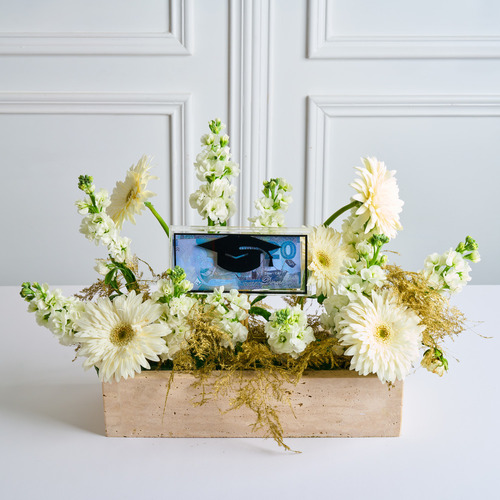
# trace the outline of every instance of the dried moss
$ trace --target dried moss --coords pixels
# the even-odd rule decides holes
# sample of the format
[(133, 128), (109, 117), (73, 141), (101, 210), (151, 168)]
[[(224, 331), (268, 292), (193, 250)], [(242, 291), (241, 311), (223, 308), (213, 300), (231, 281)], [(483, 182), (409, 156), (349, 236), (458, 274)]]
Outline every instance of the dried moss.
[(90, 286), (85, 288), (78, 293), (73, 296), (83, 301), (92, 301), (96, 297), (108, 297), (113, 294), (114, 290), (102, 280), (100, 279)]
[(405, 271), (395, 265), (388, 265), (386, 268), (388, 283), (386, 287), (393, 289), (397, 294), (401, 303), (415, 311), (421, 317), (421, 322), (426, 328), (423, 334), (423, 344), (427, 346), (442, 349), (442, 343), (447, 338), (454, 338), (466, 329), (466, 318), (460, 310), (450, 304), (447, 296), (431, 288), (427, 279), (422, 273)]
[(217, 327), (211, 314), (202, 311), (201, 307), (195, 307), (188, 320), (192, 331), (185, 348), (178, 352), (169, 366), (174, 371), (189, 371), (196, 377), (194, 386), (199, 392), (194, 404), (201, 405), (220, 396), (231, 396), (229, 411), (245, 406), (254, 412), (256, 418), (251, 428), (263, 430), (265, 435), (272, 438), (281, 446), (290, 451), (283, 439), (283, 430), (279, 417), (278, 405), (290, 404), (290, 384), (297, 384), (306, 369), (345, 369), (349, 367), (349, 358), (336, 353), (337, 341), (320, 330), (318, 317), (310, 316), (310, 322), (318, 332), (317, 340), (311, 343), (298, 359), (272, 352), (267, 345), (263, 322), (251, 316), (248, 326), (249, 332), (247, 341), (237, 346), (234, 351), (220, 346), (224, 341), (229, 339), (228, 334)]

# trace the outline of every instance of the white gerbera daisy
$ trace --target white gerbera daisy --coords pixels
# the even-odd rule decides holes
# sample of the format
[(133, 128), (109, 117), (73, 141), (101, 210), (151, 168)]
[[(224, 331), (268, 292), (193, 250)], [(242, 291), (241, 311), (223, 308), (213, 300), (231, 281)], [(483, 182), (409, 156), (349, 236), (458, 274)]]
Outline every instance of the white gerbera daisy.
[(352, 302), (340, 311), (341, 319), (339, 323), (339, 340), (341, 345), (348, 347), (344, 354), (352, 356), (350, 368), (364, 375), (371, 373), (376, 373), (382, 382), (393, 382), (397, 379), (401, 380), (408, 374), (412, 367), (420, 361), (419, 348), (421, 344), (422, 333), (426, 327), (420, 325), (420, 317), (411, 310), (398, 303), (395, 298), (387, 291), (379, 294), (374, 292), (371, 300), (361, 295), (358, 300)]
[(356, 215), (362, 216), (367, 222), (365, 233), (369, 232), (375, 228), (378, 232), (382, 233), (391, 238), (395, 238), (397, 230), (402, 229), (399, 219), (399, 214), (402, 210), (403, 202), (399, 198), (399, 191), (395, 177), (394, 178), (395, 171), (388, 171), (383, 162), (379, 162), (376, 158), (361, 158), (365, 168), (356, 167), (356, 169), (361, 176), (350, 185), (358, 192), (351, 198), (363, 204), (356, 210)]
[(113, 220), (118, 228), (121, 228), (125, 219), (129, 220), (135, 224), (135, 220), (134, 216), (140, 214), (144, 207), (144, 202), (156, 194), (146, 189), (149, 181), (157, 177), (150, 175), (149, 170), (151, 167), (149, 157), (143, 156), (139, 161), (136, 166), (132, 166), (128, 171), (124, 182), (118, 181), (110, 198), (111, 203), (107, 209), (107, 213)]
[(316, 286), (316, 295), (323, 295), (328, 296), (333, 293), (333, 288), (337, 283), (339, 277), (345, 260), (355, 256), (352, 247), (342, 243), (342, 237), (340, 233), (331, 228), (323, 226), (318, 226), (313, 230), (308, 239), (308, 270), (311, 271), (309, 281), (312, 284)]
[(156, 322), (163, 312), (161, 305), (154, 303), (150, 300), (143, 301), (143, 295), (132, 291), (128, 296), (122, 295), (112, 301), (107, 298), (100, 298), (94, 303), (88, 303), (84, 312), (75, 322), (78, 331), (75, 335), (75, 340), (81, 344), (79, 355), (87, 358), (83, 364), (84, 368), (98, 367), (100, 379), (105, 382), (131, 377), (140, 372), (142, 367), (151, 368), (147, 360), (159, 361), (159, 357), (166, 349), (165, 340), (161, 337), (166, 334), (164, 327)]

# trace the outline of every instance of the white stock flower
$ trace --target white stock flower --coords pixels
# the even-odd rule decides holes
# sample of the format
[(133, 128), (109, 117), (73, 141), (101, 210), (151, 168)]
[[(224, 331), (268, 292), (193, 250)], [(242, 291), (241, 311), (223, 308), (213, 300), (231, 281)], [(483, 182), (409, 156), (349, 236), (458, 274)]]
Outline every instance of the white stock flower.
[(96, 259), (96, 263), (94, 267), (95, 271), (102, 276), (106, 276), (110, 270), (107, 264), (107, 260), (103, 259)]
[(260, 212), (258, 216), (248, 218), (253, 227), (280, 227), (284, 226), (284, 214), (292, 201), (292, 197), (286, 193), (292, 190), (292, 186), (282, 178), (277, 178), (262, 182), (264, 186), (262, 192), (264, 196), (254, 201), (255, 208)]
[[(447, 369), (447, 361), (443, 361), (444, 359), (440, 351), (436, 349), (431, 348), (425, 352), (421, 362), (421, 366), (425, 368), (429, 371), (441, 377), (446, 373)], [(441, 359), (437, 356), (435, 350), (439, 353)]]
[(82, 366), (87, 369), (93, 366), (98, 367), (100, 379), (105, 382), (118, 381), (122, 378), (132, 377), (141, 371), (141, 367), (149, 369), (150, 365), (148, 361), (160, 361), (159, 357), (166, 349), (165, 341), (162, 337), (166, 331), (158, 321), (162, 313), (162, 307), (150, 300), (143, 301), (143, 295), (132, 291), (128, 296), (124, 295), (117, 297), (112, 301), (107, 298), (98, 298), (95, 303), (88, 302), (85, 307), (85, 311), (75, 323), (78, 330), (74, 337), (81, 345), (78, 355), (86, 358)]
[(90, 241), (94, 241), (97, 246), (101, 242), (107, 246), (112, 241), (115, 236), (116, 232), (115, 226), (111, 218), (106, 213), (103, 212), (99, 213), (92, 213), (87, 215), (82, 221), (80, 227), (80, 232), (86, 236)]
[(347, 296), (350, 300), (356, 300), (365, 290), (366, 286), (363, 280), (360, 275), (348, 275), (344, 276), (341, 276), (336, 287), (336, 290), (338, 294)]
[(172, 360), (177, 353), (186, 346), (186, 342), (192, 334), (192, 329), (186, 320), (172, 317), (167, 320), (161, 319), (160, 322), (164, 330), (164, 337), (166, 345), (166, 349), (164, 353), (160, 355), (161, 359), (164, 361), (168, 359)]
[(38, 324), (47, 328), (56, 336), (62, 345), (71, 345), (77, 343), (74, 339), (75, 329), (75, 322), (83, 310), (83, 303), (74, 297), (65, 298), (59, 288), (51, 292), (47, 284), (40, 285), (36, 283), (33, 286), (34, 296), (28, 306), (28, 312), (35, 312), (35, 317)]
[(174, 285), (171, 279), (160, 279), (156, 284), (157, 290), (151, 294), (151, 298), (155, 303), (161, 298), (165, 297), (166, 301), (170, 300), (174, 295)]
[(296, 359), (305, 349), (309, 343), (315, 340), (314, 334), (312, 328), (307, 325), (307, 315), (297, 306), (292, 308), (288, 307), (272, 313), (269, 320), (265, 325), (265, 331), (268, 339), (268, 343), (272, 351), (278, 354), (288, 354)]
[(226, 333), (228, 334), (229, 338), (227, 339), (223, 339), (221, 343), (222, 346), (228, 348), (233, 349), (237, 343), (242, 343), (247, 339), (248, 333), (248, 329), (244, 325), (239, 322), (224, 318), (216, 322), (217, 326)]
[(376, 158), (361, 158), (365, 168), (355, 167), (360, 177), (350, 185), (358, 192), (351, 198), (362, 203), (355, 213), (363, 218), (367, 223), (365, 230), (365, 234), (375, 228), (377, 232), (382, 233), (390, 238), (394, 238), (398, 230), (402, 229), (399, 219), (399, 214), (402, 210), (403, 203), (399, 198), (399, 190), (394, 175), (396, 171), (388, 171), (383, 162), (379, 162)]
[(382, 382), (393, 382), (403, 379), (420, 359), (419, 348), (421, 344), (422, 333), (426, 327), (420, 325), (420, 318), (411, 310), (399, 304), (395, 298), (387, 292), (379, 293), (373, 292), (371, 300), (361, 295), (342, 309), (340, 313), (342, 317), (338, 323), (340, 330), (338, 334), (340, 344), (347, 347), (345, 354), (352, 357), (350, 368), (363, 375), (375, 372)]
[(192, 208), (196, 208), (203, 219), (209, 218), (216, 223), (222, 223), (228, 220), (236, 211), (236, 207), (232, 198), (236, 189), (235, 186), (231, 185), (227, 178), (216, 179), (210, 183), (202, 185), (198, 190), (190, 195), (189, 202)]
[(210, 224), (219, 225), (224, 224), (236, 212), (236, 206), (233, 197), (236, 188), (230, 184), (229, 178), (239, 175), (239, 166), (231, 160), (231, 154), (228, 145), (229, 137), (220, 133), (225, 127), (218, 118), (209, 122), (209, 126), (212, 133), (201, 136), (201, 143), (204, 148), (198, 155), (194, 164), (197, 178), (206, 184), (201, 185), (199, 189), (190, 195), (189, 202), (192, 208), (196, 209), (203, 219), (208, 219)]
[(377, 265), (373, 265), (360, 271), (360, 276), (364, 283), (364, 293), (370, 294), (375, 288), (379, 288), (383, 285), (387, 278), (385, 273), (381, 267)]
[(323, 305), (325, 308), (325, 313), (322, 314), (320, 318), (322, 326), (333, 333), (337, 332), (339, 329), (338, 323), (341, 318), (339, 314), (342, 308), (346, 306), (349, 302), (348, 296), (339, 294), (333, 294), (325, 299)]
[(72, 297), (70, 297), (64, 301), (64, 303), (60, 309), (51, 312), (47, 326), (54, 335), (58, 338), (60, 343), (67, 346), (75, 344), (75, 321), (77, 321), (85, 309), (84, 303)]
[(430, 286), (434, 289), (442, 292), (447, 291), (452, 294), (460, 292), (467, 283), (471, 279), (470, 274), (471, 268), (462, 255), (454, 250), (451, 249), (441, 255), (435, 253), (428, 256), (425, 260), (423, 274), (428, 280)]
[(375, 232), (374, 228), (366, 234), (365, 231), (364, 222), (367, 220), (361, 216), (356, 216), (356, 209), (351, 209), (350, 215), (344, 219), (341, 227), (343, 243), (355, 246), (360, 242), (364, 242), (370, 238)]
[(184, 295), (180, 297), (174, 297), (169, 301), (168, 306), (168, 316), (172, 315), (179, 319), (183, 319), (187, 317), (196, 301), (196, 299)]
[(234, 288), (227, 293), (224, 293), (224, 287), (214, 288), (212, 293), (206, 295), (204, 310), (215, 315), (215, 324), (229, 335), (229, 339), (223, 341), (222, 346), (234, 349), (237, 343), (245, 341), (248, 335), (248, 328), (241, 323), (249, 317), (248, 312), (250, 308), (250, 304), (246, 295), (240, 294)]

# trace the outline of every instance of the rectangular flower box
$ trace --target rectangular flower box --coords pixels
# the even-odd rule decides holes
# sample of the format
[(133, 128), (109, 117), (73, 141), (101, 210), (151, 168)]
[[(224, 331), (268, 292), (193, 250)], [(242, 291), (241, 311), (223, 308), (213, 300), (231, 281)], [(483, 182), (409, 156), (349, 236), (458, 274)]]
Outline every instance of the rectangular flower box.
[[(253, 432), (251, 425), (256, 421), (253, 412), (245, 407), (227, 412), (230, 397), (212, 400), (200, 406), (193, 406), (193, 401), (201, 390), (191, 387), (195, 377), (187, 373), (176, 373), (165, 405), (170, 371), (144, 371), (134, 378), (110, 383), (103, 383), (103, 392), (106, 435), (118, 437), (262, 437), (263, 431)], [(373, 375), (364, 377), (350, 370), (318, 371), (306, 371), (296, 386), (290, 385), (290, 398), (293, 410), (285, 403), (278, 404), (279, 417), (283, 428), (283, 437), (384, 437), (399, 436), (401, 420), (403, 383), (399, 382), (390, 388)], [(244, 377), (252, 377), (252, 372), (245, 372)]]

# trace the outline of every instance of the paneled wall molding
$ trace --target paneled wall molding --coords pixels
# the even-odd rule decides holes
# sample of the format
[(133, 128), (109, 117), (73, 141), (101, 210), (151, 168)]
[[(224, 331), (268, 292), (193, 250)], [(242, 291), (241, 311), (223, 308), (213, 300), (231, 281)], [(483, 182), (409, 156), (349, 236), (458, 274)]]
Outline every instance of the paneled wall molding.
[(13, 55), (188, 55), (192, 53), (192, 0), (169, 0), (168, 4), (170, 24), (168, 32), (162, 33), (116, 33), (110, 32), (88, 33), (76, 32), (44, 33), (32, 32), (22, 33), (6, 32), (0, 33), (0, 54)]
[(233, 224), (248, 225), (247, 217), (255, 214), (253, 203), (262, 188), (262, 181), (269, 176), (270, 141), (270, 111), (269, 98), (271, 73), (270, 73), (272, 13), (270, 0), (231, 0), (230, 5), (229, 27), (230, 37), (229, 43), (230, 51), (229, 86), (230, 90), (229, 101), (229, 129), (234, 159), (240, 162), (241, 172), (239, 178), (238, 212)]
[(309, 0), (308, 17), (308, 57), (321, 59), (394, 58), (500, 58), (500, 36), (354, 36), (344, 36), (331, 33), (328, 26), (328, 12), (332, 7), (331, 0)]
[(102, 115), (163, 115), (169, 118), (170, 124), (170, 154), (171, 178), (170, 221), (174, 224), (186, 224), (190, 222), (187, 217), (185, 201), (192, 189), (187, 166), (193, 162), (189, 156), (190, 147), (187, 123), (189, 113), (189, 94), (137, 93), (96, 93), (56, 92), (52, 93), (24, 92), (20, 93), (6, 92), (0, 92), (0, 114), (67, 114), (76, 115), (81, 114)]
[(329, 165), (331, 156), (328, 139), (332, 119), (342, 117), (484, 117), (500, 117), (500, 95), (439, 95), (399, 96), (379, 95), (347, 96), (308, 96), (307, 134), (306, 183), (305, 224), (316, 224), (330, 215), (325, 212), (328, 186), (325, 185), (325, 172)]

